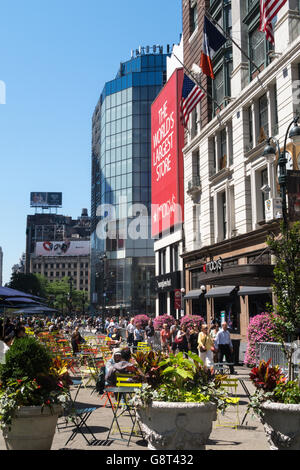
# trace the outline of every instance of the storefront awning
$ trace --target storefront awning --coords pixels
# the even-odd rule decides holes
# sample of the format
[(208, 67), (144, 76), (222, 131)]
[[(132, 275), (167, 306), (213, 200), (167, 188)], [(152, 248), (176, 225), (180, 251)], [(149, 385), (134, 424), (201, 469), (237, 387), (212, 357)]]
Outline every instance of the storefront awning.
[(238, 292), (238, 295), (242, 296), (247, 295), (269, 294), (272, 294), (272, 289), (269, 287), (259, 287), (243, 286), (243, 288), (242, 286)]
[(195, 299), (199, 299), (201, 295), (203, 295), (204, 292), (200, 289), (195, 289), (197, 290), (192, 290), (187, 293), (184, 297), (184, 299), (188, 300)]
[(227, 297), (229, 297), (233, 293), (236, 288), (236, 286), (222, 286), (218, 287), (215, 287), (209, 290), (205, 295), (206, 298)]

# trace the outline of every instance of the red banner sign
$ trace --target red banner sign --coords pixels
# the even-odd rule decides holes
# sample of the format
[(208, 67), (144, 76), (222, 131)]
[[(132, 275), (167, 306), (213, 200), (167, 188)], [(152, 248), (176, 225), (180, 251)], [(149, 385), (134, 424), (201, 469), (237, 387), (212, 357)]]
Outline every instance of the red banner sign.
[(179, 104), (181, 97), (181, 92), (183, 77), (183, 69), (177, 69), (170, 78), (152, 105), (151, 109), (152, 169), (152, 237), (153, 237), (175, 225), (183, 222), (183, 165), (182, 148), (184, 144), (184, 129), (179, 118)]
[(182, 297), (181, 290), (179, 289), (175, 289), (174, 292), (174, 308), (177, 309), (181, 309), (181, 295)]

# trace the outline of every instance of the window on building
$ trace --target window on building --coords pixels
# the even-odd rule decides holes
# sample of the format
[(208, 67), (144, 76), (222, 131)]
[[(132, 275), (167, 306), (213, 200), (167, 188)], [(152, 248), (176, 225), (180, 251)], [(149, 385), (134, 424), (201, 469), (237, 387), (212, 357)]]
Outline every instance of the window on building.
[(262, 70), (270, 63), (271, 59), (268, 54), (269, 51), (273, 49), (273, 45), (268, 41), (267, 41), (265, 33), (259, 31), (260, 15), (260, 9), (258, 0), (249, 0), (248, 5), (248, 13), (244, 19), (244, 23), (248, 26), (248, 53), (252, 63), (249, 63), (249, 75), (251, 81), (258, 73), (257, 69)]
[(159, 274), (161, 275), (166, 273), (166, 249), (164, 249), (159, 252)]
[(200, 174), (200, 165), (199, 150), (197, 150), (192, 153), (192, 175), (195, 176), (199, 176)]
[(268, 137), (269, 133), (268, 111), (268, 99), (266, 94), (265, 94), (259, 98), (258, 107), (259, 129), (258, 143), (262, 142)]
[(192, 35), (197, 28), (198, 24), (198, 19), (197, 4), (197, 0), (191, 0), (190, 7), (190, 35)]
[(223, 66), (221, 66), (218, 71), (215, 72), (215, 78), (213, 82), (213, 94), (214, 99), (216, 102), (214, 106), (215, 106), (215, 112), (217, 108), (217, 104), (220, 105), (223, 103), (225, 94), (225, 88), (224, 71)]
[[(267, 168), (261, 171), (261, 188), (263, 188), (267, 186), (268, 184), (268, 175)], [(261, 196), (262, 210), (263, 220), (265, 220), (265, 201), (268, 199), (269, 195), (270, 194), (265, 191), (261, 191), (262, 197)]]
[[(249, 47), (250, 57), (254, 64), (259, 68), (265, 64), (265, 55), (266, 51), (265, 44), (265, 34), (259, 31), (257, 27), (251, 32), (249, 34)], [(250, 67), (251, 75), (256, 70), (254, 66), (250, 63)]]
[(223, 239), (225, 239), (227, 235), (227, 212), (226, 199), (226, 195), (225, 190), (221, 195), (221, 204), (222, 222), (222, 231)]
[(220, 156), (219, 169), (221, 169), (226, 168), (227, 164), (227, 141), (226, 128), (225, 128), (220, 131), (220, 136), (219, 134), (220, 140)]
[(252, 111), (252, 107), (250, 106), (247, 111), (248, 117), (248, 122), (249, 140), (248, 149), (246, 150), (249, 150), (253, 148), (253, 122)]
[(199, 120), (197, 108), (199, 107), (197, 105), (192, 112), (191, 115), (191, 131), (190, 129), (191, 139), (192, 139), (197, 135), (198, 131), (198, 120)]
[(178, 244), (175, 244), (170, 246), (170, 272), (174, 272), (178, 270)]
[(274, 84), (273, 95), (274, 99), (272, 105), (273, 103), (274, 119), (272, 130), (272, 136), (276, 136), (278, 133), (278, 113), (277, 94), (277, 88), (276, 83)]

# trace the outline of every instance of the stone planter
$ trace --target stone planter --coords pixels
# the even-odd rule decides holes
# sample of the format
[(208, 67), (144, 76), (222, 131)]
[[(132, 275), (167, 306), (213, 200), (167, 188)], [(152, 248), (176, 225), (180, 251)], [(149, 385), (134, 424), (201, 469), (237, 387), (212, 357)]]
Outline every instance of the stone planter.
[(42, 411), (40, 406), (33, 406), (21, 407), (16, 413), (12, 421), (11, 429), (7, 429), (3, 430), (3, 435), (7, 450), (50, 450), (55, 432), (58, 417), (61, 413), (62, 409), (60, 405), (53, 405), (51, 410), (47, 405)]
[(260, 407), (263, 413), (262, 421), (269, 444), (271, 450), (300, 450), (300, 404), (287, 404), (267, 402)]
[(212, 403), (201, 403), (165, 402), (153, 401), (151, 405), (147, 407), (139, 407), (137, 410), (137, 415), (142, 429), (148, 442), (148, 449), (155, 450), (204, 450), (207, 441), (212, 430), (212, 423), (216, 418), (216, 405)]

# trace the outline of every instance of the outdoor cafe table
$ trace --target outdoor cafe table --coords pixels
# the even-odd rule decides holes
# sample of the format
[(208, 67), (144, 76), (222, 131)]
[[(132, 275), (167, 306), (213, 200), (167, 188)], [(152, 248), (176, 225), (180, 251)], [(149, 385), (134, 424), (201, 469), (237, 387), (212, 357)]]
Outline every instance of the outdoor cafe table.
[[(111, 407), (113, 413), (113, 417), (110, 428), (108, 433), (107, 440), (108, 440), (112, 432), (113, 426), (115, 422), (121, 437), (117, 440), (124, 440), (123, 436), (129, 436), (128, 443), (127, 445), (129, 445), (131, 438), (133, 434), (135, 425), (137, 421), (136, 414), (134, 408), (127, 404), (127, 394), (130, 399), (139, 388), (138, 387), (122, 386), (118, 387), (114, 386), (109, 386), (104, 389), (108, 394), (109, 399)], [(132, 426), (129, 434), (123, 431), (119, 423), (119, 418), (124, 415), (127, 410), (132, 423)], [(117, 399), (116, 403), (111, 402), (111, 393), (113, 393)], [(122, 407), (121, 399), (123, 395), (124, 399), (124, 407)], [(142, 432), (140, 426), (139, 427), (142, 436)]]

